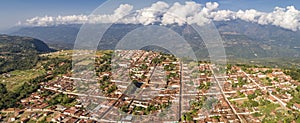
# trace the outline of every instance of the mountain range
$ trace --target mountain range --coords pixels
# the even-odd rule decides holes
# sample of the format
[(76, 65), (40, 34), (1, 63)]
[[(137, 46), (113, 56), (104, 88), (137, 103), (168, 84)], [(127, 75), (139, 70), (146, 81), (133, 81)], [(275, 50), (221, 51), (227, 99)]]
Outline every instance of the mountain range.
[[(300, 31), (293, 31), (270, 25), (261, 25), (254, 23), (241, 20), (232, 20), (234, 21), (229, 21), (213, 22), (219, 31), (223, 40), (226, 51), (227, 57), (232, 58), (271, 58), (294, 57), (300, 57)], [(27, 36), (35, 38), (42, 40), (50, 46), (56, 49), (72, 49), (78, 33), (80, 29), (81, 25), (71, 24), (73, 25), (62, 25), (43, 27), (23, 27), (9, 34), (12, 34), (10, 35)], [(113, 24), (107, 31), (104, 35), (102, 40), (97, 49), (113, 49), (118, 42), (129, 32), (133, 30), (144, 26), (145, 25), (127, 24)], [(175, 25), (168, 25), (169, 28), (176, 32), (183, 37), (192, 46), (198, 57), (208, 57), (208, 53), (202, 40), (200, 36), (188, 25), (181, 26)]]

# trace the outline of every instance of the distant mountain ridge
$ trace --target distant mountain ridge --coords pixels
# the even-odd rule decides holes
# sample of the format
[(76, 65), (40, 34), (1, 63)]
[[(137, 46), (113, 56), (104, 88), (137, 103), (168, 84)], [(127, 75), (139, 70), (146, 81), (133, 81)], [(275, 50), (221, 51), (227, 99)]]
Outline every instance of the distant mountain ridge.
[(73, 45), (76, 38), (77, 34), (79, 31), (81, 25), (59, 25), (61, 26), (42, 27), (27, 27), (21, 28), (17, 31), (10, 33), (12, 35), (24, 36), (33, 37), (42, 40), (52, 47), (55, 47), (61, 49), (71, 49)]
[[(233, 21), (228, 21), (216, 22), (214, 23), (222, 36), (227, 54), (228, 57), (241, 58), (250, 58), (277, 57), (300, 57), (300, 50), (296, 47), (300, 47), (300, 31), (292, 31), (288, 30), (278, 27), (270, 25), (261, 25), (254, 23), (244, 21), (240, 20), (235, 20)], [(40, 39), (44, 41), (49, 45), (56, 48), (61, 49), (72, 49), (78, 33), (80, 29), (81, 25), (57, 25), (59, 26), (43, 27), (25, 27), (11, 34), (15, 35), (26, 36), (32, 37)], [(120, 40), (129, 32), (135, 29), (143, 26), (144, 25), (124, 24), (114, 24), (105, 34), (100, 44), (99, 45), (99, 49), (113, 49), (118, 42)], [(208, 57), (208, 54), (204, 44), (200, 37), (190, 26), (186, 25), (182, 26), (174, 25), (170, 25), (166, 27), (168, 27), (179, 34), (183, 36), (192, 46), (194, 50), (198, 55), (200, 57)]]
[(271, 25), (260, 25), (255, 23), (243, 21), (241, 20), (234, 20), (236, 21), (224, 22), (215, 22), (215, 24), (220, 32), (236, 32), (256, 40), (262, 41), (266, 43), (273, 43), (279, 46), (292, 46), (291, 49), (295, 46), (300, 46), (300, 31), (293, 31)]

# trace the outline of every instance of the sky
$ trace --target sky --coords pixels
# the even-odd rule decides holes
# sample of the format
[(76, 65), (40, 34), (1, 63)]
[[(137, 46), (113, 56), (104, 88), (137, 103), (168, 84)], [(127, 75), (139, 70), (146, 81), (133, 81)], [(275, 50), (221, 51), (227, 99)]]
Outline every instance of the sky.
[[(56, 16), (79, 15), (83, 14), (84, 15), (88, 15), (92, 12), (99, 6), (107, 0), (2, 0), (0, 6), (0, 32), (5, 31), (15, 26), (19, 21), (23, 22), (27, 19), (33, 18), (39, 16), (39, 17), (48, 16)], [(293, 5), (296, 9), (300, 9), (300, 0), (195, 0), (195, 2), (202, 4), (209, 2), (216, 2), (220, 5), (218, 9), (227, 10), (237, 11), (241, 9), (241, 10), (254, 9), (259, 11), (268, 12), (273, 11), (275, 7), (280, 7), (284, 8), (287, 6)], [(147, 0), (150, 1), (158, 1), (156, 0)], [(167, 1), (173, 1), (169, 0)], [(131, 0), (134, 1), (136, 0)]]

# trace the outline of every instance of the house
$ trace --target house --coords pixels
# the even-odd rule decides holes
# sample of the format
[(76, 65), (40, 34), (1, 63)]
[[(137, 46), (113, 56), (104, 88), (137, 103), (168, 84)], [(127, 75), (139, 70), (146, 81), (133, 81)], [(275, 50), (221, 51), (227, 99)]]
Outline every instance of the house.
[(13, 122), (17, 119), (14, 117), (13, 117), (9, 119), (9, 122)]
[(57, 105), (55, 110), (62, 111), (64, 111), (66, 108), (65, 107), (61, 105)]
[(49, 106), (47, 103), (43, 103), (39, 105), (35, 108), (42, 109), (43, 109)]
[(132, 115), (127, 115), (129, 116), (123, 117), (121, 121), (131, 121), (133, 117)]
[(21, 102), (22, 103), (28, 103), (29, 101), (29, 99), (27, 97), (26, 99), (22, 99)]
[(300, 111), (300, 104), (296, 104), (298, 103), (294, 104), (292, 108), (294, 108), (296, 110)]
[(268, 100), (274, 103), (279, 103), (277, 101), (273, 96), (269, 95), (267, 99)]
[(50, 120), (53, 122), (62, 122), (60, 121), (64, 120), (65, 117), (63, 115), (59, 114), (57, 115)]
[(282, 75), (285, 74), (281, 71), (276, 72), (276, 71), (272, 73), (274, 76)]
[(259, 78), (266, 78), (267, 76), (263, 74), (260, 74), (256, 76)]
[(79, 121), (80, 120), (75, 118), (71, 118), (66, 121), (68, 123), (75, 123)]
[(72, 107), (64, 111), (64, 114), (69, 115), (74, 115), (78, 110), (74, 107)]
[(80, 104), (75, 105), (76, 108), (79, 108), (84, 107)]

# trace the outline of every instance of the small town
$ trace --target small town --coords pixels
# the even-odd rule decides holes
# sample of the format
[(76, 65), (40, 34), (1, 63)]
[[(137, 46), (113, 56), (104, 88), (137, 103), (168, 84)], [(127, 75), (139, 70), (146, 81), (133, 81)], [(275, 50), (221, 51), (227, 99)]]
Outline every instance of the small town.
[[(216, 65), (208, 62), (182, 61), (175, 56), (151, 51), (135, 50), (116, 50), (112, 56), (112, 51), (107, 51), (97, 54), (93, 63), (90, 59), (82, 60), (78, 62), (78, 66), (86, 66), (92, 64), (96, 78), (91, 77), (91, 71), (80, 71), (78, 76), (69, 72), (63, 74), (55, 75), (55, 67), (61, 67), (68, 63), (59, 61), (57, 65), (53, 64), (48, 65), (44, 81), (39, 83), (37, 91), (29, 95), (25, 98), (21, 99), (19, 108), (9, 108), (1, 110), (0, 122), (61, 122), (72, 123), (76, 122), (80, 123), (87, 122), (134, 122), (138, 121), (143, 122), (190, 122), (194, 121), (201, 122), (229, 122), (234, 123), (238, 122), (242, 123), (247, 122), (259, 123), (268, 120), (280, 121), (279, 116), (292, 119), (294, 114), (299, 114), (300, 110), (300, 83), (292, 78), (287, 71), (277, 68), (260, 67), (247, 65), (227, 65), (224, 74), (215, 74), (217, 67)], [(64, 57), (71, 54), (60, 50), (60, 57)], [(51, 57), (56, 53), (42, 54), (47, 57)], [(72, 55), (82, 58), (86, 53)], [(3, 75), (9, 79), (9, 74)], [(295, 123), (300, 121), (289, 120)], [(79, 76), (84, 76), (84, 79)]]
[(294, 0), (25, 0), (2, 0), (0, 6), (0, 123), (300, 123), (300, 0)]

